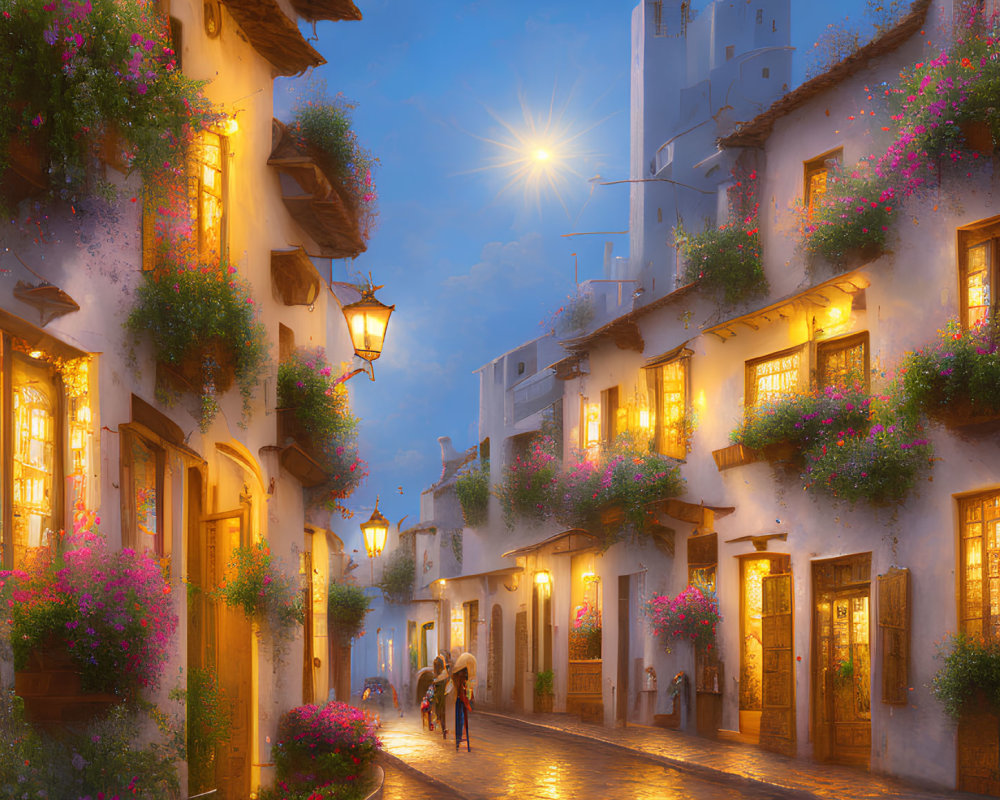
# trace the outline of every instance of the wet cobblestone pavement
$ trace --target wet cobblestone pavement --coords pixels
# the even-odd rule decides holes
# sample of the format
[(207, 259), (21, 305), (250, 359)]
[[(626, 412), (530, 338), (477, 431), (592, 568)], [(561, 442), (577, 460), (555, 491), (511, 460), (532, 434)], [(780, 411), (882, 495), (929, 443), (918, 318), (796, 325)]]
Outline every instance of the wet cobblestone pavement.
[[(624, 752), (640, 753), (699, 775), (725, 776), (743, 786), (755, 786), (788, 792), (785, 796), (826, 800), (971, 800), (982, 796), (955, 791), (926, 789), (859, 769), (790, 758), (739, 743), (710, 740), (680, 732), (635, 725), (622, 729), (610, 729), (580, 722), (578, 718), (562, 714), (536, 715), (497, 715), (481, 711), (480, 718), (489, 718), (522, 728), (563, 733), (598, 741)], [(750, 793), (746, 797), (764, 796)]]
[[(439, 731), (432, 733), (421, 728), (418, 716), (388, 719), (380, 734), (387, 752), (466, 799), (518, 798), (522, 800), (569, 800), (597, 798), (604, 800), (736, 800), (747, 797), (762, 800), (782, 800), (790, 795), (757, 787), (734, 786), (680, 771), (597, 743), (576, 739), (542, 730), (533, 731), (479, 715), (473, 715), (472, 751), (456, 751), (453, 737), (443, 741)], [(389, 798), (390, 778), (387, 773), (385, 798)]]
[(459, 796), (442, 790), (442, 788), (423, 780), (411, 772), (400, 767), (388, 759), (382, 759), (380, 763), (384, 770), (385, 777), (382, 800), (459, 800)]
[(585, 799), (674, 800), (781, 800), (786, 797), (819, 800), (948, 800), (979, 797), (961, 792), (926, 790), (856, 769), (787, 758), (742, 744), (718, 742), (663, 729), (632, 726), (626, 729), (609, 729), (579, 722), (576, 718), (560, 714), (521, 716), (498, 715), (480, 711), (472, 715), (472, 752), (456, 751), (451, 733), (445, 742), (439, 733), (423, 729), (416, 711), (403, 718), (390, 717), (380, 733), (388, 755), (385, 761), (391, 769), (393, 757), (438, 786), (468, 800), (515, 798), (549, 800)]

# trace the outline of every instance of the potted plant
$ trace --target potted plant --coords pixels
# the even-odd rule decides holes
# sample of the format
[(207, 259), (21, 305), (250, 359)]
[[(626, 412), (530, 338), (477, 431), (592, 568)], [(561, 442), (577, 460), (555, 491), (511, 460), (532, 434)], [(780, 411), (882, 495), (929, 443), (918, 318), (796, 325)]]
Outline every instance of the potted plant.
[(140, 688), (156, 686), (168, 658), (170, 642), (177, 625), (168, 582), (159, 563), (148, 554), (129, 550), (112, 551), (103, 536), (90, 530), (80, 530), (68, 537), (60, 532), (51, 546), (31, 550), (23, 568), (2, 575), (2, 590), (10, 610), (7, 626), (13, 653), (16, 692), (24, 698), (27, 717), (40, 722), (82, 721), (118, 702), (133, 698)]
[(994, 714), (1000, 714), (1000, 643), (988, 642), (981, 638), (960, 633), (951, 636), (943, 643), (937, 655), (944, 663), (932, 680), (932, 691), (937, 700), (942, 703), (945, 713), (954, 720), (971, 711), (987, 709)]
[(290, 796), (327, 796), (319, 790), (326, 788), (337, 796), (343, 796), (335, 791), (365, 783), (381, 744), (375, 733), (374, 723), (358, 708), (336, 701), (321, 706), (305, 705), (293, 708), (281, 716), (272, 750), (272, 758), (275, 764), (277, 781), (274, 787), (262, 791), (258, 796), (263, 800), (274, 800)]
[(459, 473), (455, 485), (457, 497), (462, 508), (465, 526), (475, 528), (480, 527), (488, 523), (488, 516), (490, 492), (490, 468), (489, 459), (482, 460)]
[(266, 542), (258, 541), (248, 546), (235, 548), (222, 584), (213, 592), (214, 596), (224, 601), (228, 607), (241, 610), (247, 617), (265, 624), (273, 635), (280, 640), (291, 636), (294, 626), (304, 623), (304, 610), (302, 597), (291, 579), (279, 569)]
[(269, 344), (248, 282), (238, 276), (235, 267), (222, 264), (196, 267), (177, 266), (143, 273), (143, 281), (136, 291), (135, 304), (125, 325), (137, 337), (148, 333), (152, 340), (156, 361), (171, 370), (176, 388), (201, 394), (200, 428), (205, 432), (218, 411), (217, 394), (225, 391), (234, 378), (239, 387), (243, 402), (244, 419), (248, 418), (254, 393), (266, 363)]
[(87, 183), (90, 164), (116, 130), (127, 132), (128, 144), (116, 148), (128, 169), (137, 169), (147, 182), (167, 164), (176, 168), (193, 133), (213, 123), (218, 118), (201, 94), (202, 83), (186, 78), (178, 68), (167, 21), (144, 3), (123, 3), (112, 0), (90, 0), (85, 3), (58, 2), (5, 4), (0, 50), (0, 70), (4, 74), (7, 101), (0, 110), (0, 177), (6, 168), (6, 189), (12, 177), (26, 172), (21, 156), (33, 152), (37, 165), (28, 168), (70, 198)]
[(670, 643), (677, 641), (690, 641), (697, 651), (706, 652), (711, 650), (715, 641), (717, 624), (721, 621), (717, 600), (714, 594), (705, 592), (697, 586), (689, 585), (676, 596), (672, 598), (664, 595), (655, 596), (647, 603), (646, 611), (652, 622), (655, 635), (661, 636), (667, 641), (666, 650), (670, 652)]
[(539, 671), (535, 674), (534, 691), (534, 711), (537, 713), (551, 713), (553, 709), (554, 691), (554, 673), (552, 669)]
[(370, 609), (371, 601), (362, 588), (352, 584), (332, 581), (328, 587), (328, 624), (335, 636), (341, 643), (346, 644), (363, 633), (364, 620)]

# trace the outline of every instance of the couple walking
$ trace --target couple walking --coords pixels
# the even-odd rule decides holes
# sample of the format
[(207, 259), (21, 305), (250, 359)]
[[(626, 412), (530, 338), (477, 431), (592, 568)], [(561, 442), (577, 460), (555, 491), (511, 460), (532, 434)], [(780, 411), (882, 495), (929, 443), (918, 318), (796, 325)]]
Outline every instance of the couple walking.
[(444, 738), (447, 739), (447, 695), (454, 691), (455, 695), (455, 721), (456, 751), (464, 737), (467, 747), (467, 751), (471, 751), (468, 720), (474, 696), (473, 690), (476, 666), (476, 659), (469, 653), (462, 653), (450, 667), (442, 656), (435, 658), (433, 666), (435, 675), (433, 680), (434, 706), (435, 715), (441, 726)]

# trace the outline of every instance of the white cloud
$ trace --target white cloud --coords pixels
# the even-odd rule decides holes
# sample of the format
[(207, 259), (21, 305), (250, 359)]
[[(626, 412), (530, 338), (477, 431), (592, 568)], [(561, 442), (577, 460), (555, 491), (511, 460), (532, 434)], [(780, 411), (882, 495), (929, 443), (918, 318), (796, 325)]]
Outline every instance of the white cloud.
[(423, 467), (427, 461), (427, 454), (415, 449), (409, 449), (407, 450), (397, 450), (393, 459), (393, 464), (396, 468), (403, 469), (418, 469)]
[(504, 243), (491, 241), (482, 248), (479, 261), (470, 268), (467, 273), (449, 276), (441, 283), (446, 290), (472, 294), (481, 299), (486, 299), (485, 293), (495, 290), (499, 292), (526, 288), (544, 283), (556, 276), (554, 269), (550, 266), (543, 251), (541, 233), (534, 232), (526, 234), (516, 241)]

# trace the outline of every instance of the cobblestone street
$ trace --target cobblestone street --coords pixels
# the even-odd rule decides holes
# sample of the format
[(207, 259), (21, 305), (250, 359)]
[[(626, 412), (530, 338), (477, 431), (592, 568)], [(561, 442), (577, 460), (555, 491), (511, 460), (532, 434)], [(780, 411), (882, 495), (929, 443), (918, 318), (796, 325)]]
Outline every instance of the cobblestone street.
[(946, 800), (976, 796), (958, 792), (922, 790), (909, 785), (854, 769), (787, 758), (742, 745), (712, 741), (675, 732), (638, 726), (614, 730), (586, 724), (562, 714), (508, 717), (482, 712), (472, 716), (472, 752), (456, 752), (452, 731), (447, 741), (421, 727), (419, 716), (411, 711), (402, 719), (389, 714), (380, 733), (387, 755), (386, 798), (421, 797), (425, 794), (408, 795), (391, 784), (396, 775), (426, 792), (427, 784), (415, 779), (417, 775), (437, 786), (445, 795), (477, 800), (481, 798), (539, 798), (545, 800), (568, 798), (617, 798), (689, 800), (713, 800), (802, 798), (828, 800)]
[[(651, 800), (668, 797), (672, 800), (735, 800), (742, 798), (778, 800), (792, 795), (722, 784), (617, 751), (607, 746), (541, 731), (525, 730), (507, 723), (477, 715), (473, 717), (471, 752), (466, 752), (465, 743), (457, 753), (452, 732), (446, 742), (437, 730), (432, 733), (420, 728), (419, 717), (411, 714), (404, 718), (389, 718), (381, 732), (386, 751), (410, 766), (469, 800), (484, 798), (507, 798), (556, 800), (574, 798), (602, 798), (626, 800)], [(387, 774), (385, 798), (397, 797), (391, 784), (399, 769)]]

